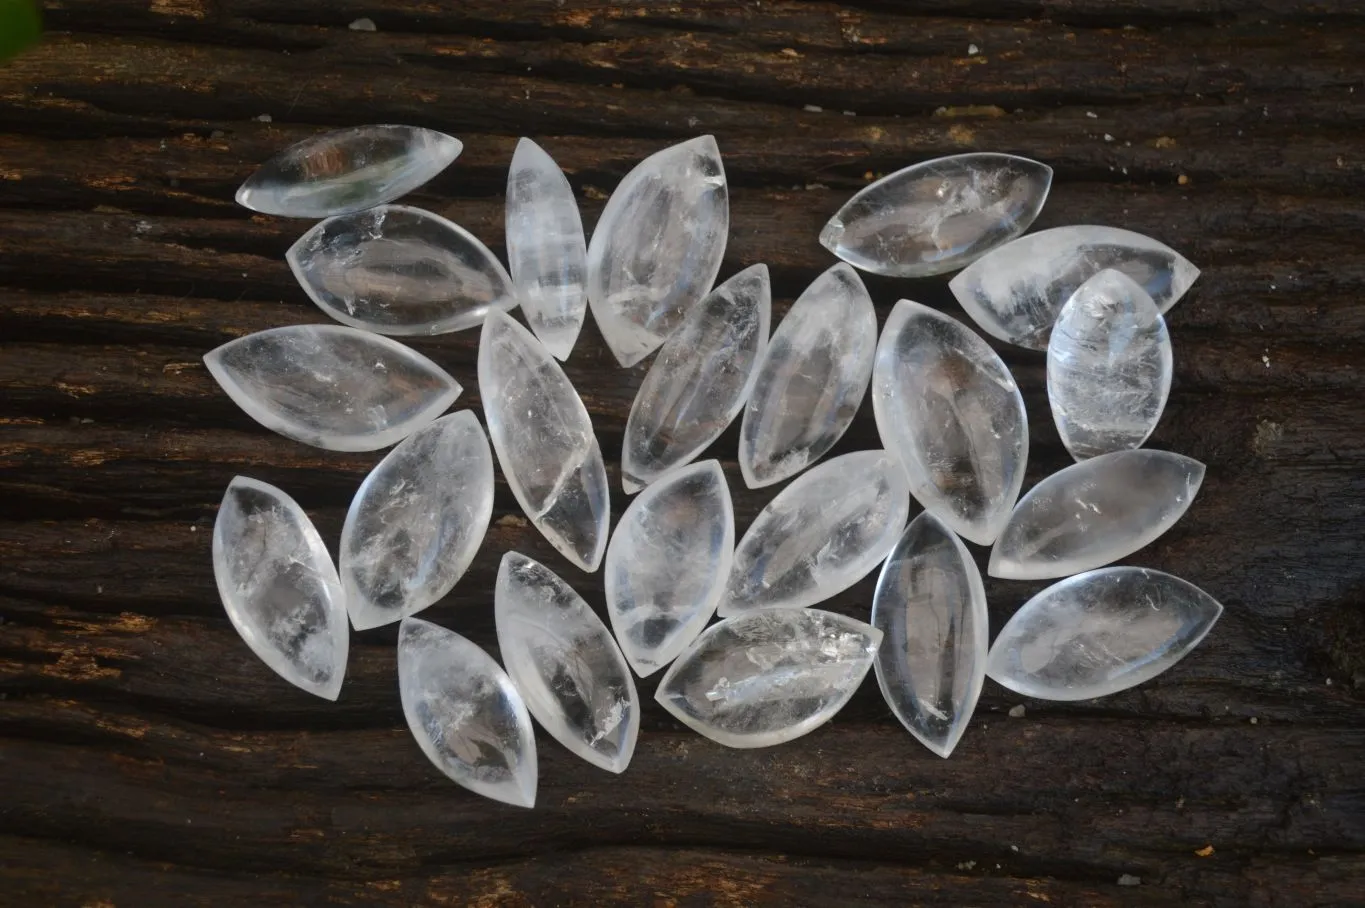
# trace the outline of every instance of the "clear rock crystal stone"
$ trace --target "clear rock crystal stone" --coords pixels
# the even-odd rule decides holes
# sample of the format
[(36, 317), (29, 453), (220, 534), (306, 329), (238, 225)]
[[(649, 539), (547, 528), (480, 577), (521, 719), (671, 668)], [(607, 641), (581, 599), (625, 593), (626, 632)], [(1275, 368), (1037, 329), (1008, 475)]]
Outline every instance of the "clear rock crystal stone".
[(1047, 359), (1047, 383), (1050, 406), (1063, 443), (1077, 460), (1113, 451), (1140, 447), (1156, 427), (1165, 405), (1172, 380), (1173, 364), (1172, 343), (1163, 317), (1147, 292), (1121, 272), (1105, 269), (1082, 285), (1062, 308), (1050, 337)]
[(326, 219), (312, 228), (292, 246), (285, 257), (306, 294), (329, 316), (346, 325), (389, 335), (434, 335), (478, 326), (491, 308), (510, 310), (518, 303), (511, 279), (491, 251), (472, 234), (446, 219), (422, 209), (398, 205), (387, 205)]
[(981, 576), (970, 553), (949, 527), (927, 511), (910, 523), (882, 569), (872, 607), (871, 624), (884, 634), (874, 665), (881, 692), (894, 713), (911, 734), (942, 758), (949, 756), (962, 736), (973, 713), (984, 681), (989, 642), (987, 605)]
[(564, 747), (590, 763), (614, 773), (621, 773), (630, 762), (636, 743), (639, 721), (639, 703), (630, 670), (606, 626), (572, 588), (543, 565), (518, 553), (509, 551), (502, 559), (495, 590), (495, 614), (498, 640), (504, 664), (533, 717)]
[(998, 684), (1024, 695), (1047, 700), (1082, 700), (1109, 695), (1147, 681), (1170, 668), (1198, 645), (1222, 613), (1222, 606), (1204, 591), (1180, 578), (1158, 571), (1133, 567), (1111, 567), (1072, 576), (1045, 589), (1020, 608), (1001, 631), (990, 651), (987, 673)]
[(1028, 452), (1027, 420), (1023, 399), (1007, 366), (982, 338), (958, 320), (912, 301), (901, 300), (889, 315), (877, 348), (872, 397), (876, 422), (885, 448), (897, 453), (909, 477), (911, 492), (920, 503), (960, 535), (979, 544), (990, 544), (1000, 532), (1021, 489)]
[(950, 287), (957, 300), (984, 331), (1000, 340), (1038, 350), (1046, 350), (1050, 332), (1061, 307), (1082, 284), (1104, 269), (1118, 270), (1142, 286), (1163, 313), (1171, 309), (1198, 276), (1200, 270), (1173, 249), (1144, 235), (1113, 227), (1087, 225), (1063, 227), (1041, 231), (1018, 239), (985, 255), (951, 280)]
[(767, 608), (801, 608), (822, 602), (858, 582), (889, 554), (904, 529), (909, 510), (909, 490), (903, 469), (887, 451), (873, 450), (842, 455), (813, 468), (782, 491), (757, 516), (737, 546), (726, 593), (718, 611), (723, 617)]
[(398, 642), (398, 672), (401, 701), (406, 720), (421, 749), (436, 767), (458, 784), (475, 793), (516, 806), (534, 807), (538, 778), (537, 753), (529, 711), (511, 679), (491, 656), (466, 638), (422, 619), (409, 617), (402, 620)]
[(587, 249), (583, 226), (572, 188), (559, 166), (538, 144), (524, 137), (517, 144), (509, 171), (506, 195), (505, 228), (509, 265), (522, 309), (533, 332), (557, 360), (567, 360), (574, 346), (586, 314)]
[(841, 262), (820, 275), (798, 298), (772, 336), (744, 411), (739, 447), (739, 462), (746, 486), (757, 489), (787, 479), (819, 460), (844, 434), (860, 406), (870, 378), (877, 339), (877, 323), (873, 303), (856, 271)]
[(1034, 222), (1046, 199), (1052, 180), (1052, 168), (1027, 158), (997, 153), (972, 153), (944, 157), (919, 163), (883, 177), (855, 194), (822, 229), (819, 242), (841, 259), (865, 271), (892, 277), (926, 277), (959, 269), (994, 248), (1022, 234)]
[(631, 494), (671, 469), (689, 462), (718, 438), (740, 412), (757, 376), (757, 367), (767, 348), (771, 314), (771, 294), (767, 267), (761, 264), (747, 268), (717, 287), (694, 308), (659, 350), (636, 396), (626, 428), (622, 454), (622, 477), (626, 492)]
[(755, 748), (776, 745), (805, 735), (831, 719), (849, 700), (868, 672), (883, 634), (872, 626), (839, 614), (813, 609), (774, 609), (728, 619), (708, 628), (666, 672), (656, 693), (656, 700), (681, 722), (711, 740), (730, 748)]
[(714, 137), (706, 135), (665, 149), (648, 157), (627, 174), (608, 201), (594, 231), (588, 250), (588, 299), (602, 336), (622, 366), (632, 366), (658, 347), (697, 302), (710, 291), (721, 264), (729, 227), (728, 189), (720, 155)]
[(473, 412), (465, 410), (443, 417), (412, 434), (389, 453), (364, 480), (351, 503), (342, 532), (339, 562), (351, 622), (358, 631), (393, 622), (422, 610), (445, 596), (464, 574), (482, 543), (491, 515), (493, 499), (493, 463), (486, 437)]
[(423, 185), (453, 162), (464, 148), (458, 139), (430, 129), (398, 125), (370, 125), (325, 132), (290, 146), (262, 165), (236, 192), (237, 203), (261, 213), (293, 217), (320, 218), (362, 210), (397, 199)]
[(557, 550), (576, 565), (589, 572), (597, 570), (607, 545), (610, 510), (605, 464), (587, 410), (561, 367), (535, 337), (507, 314), (495, 310), (489, 314), (482, 331), (478, 359), (478, 381), (491, 440), (509, 486), (530, 520)]
[(392, 445), (442, 414), (460, 394), (461, 386), (433, 361), (400, 343), (369, 332), (338, 325), (297, 325), (266, 330), (239, 338), (211, 351), (203, 357), (210, 372), (237, 405), (261, 425), (289, 438), (324, 449), (351, 452), (375, 450)]
[(244, 641), (264, 663), (290, 684), (329, 700), (337, 700), (344, 676), (348, 655), (349, 636), (342, 587), (322, 539), (300, 506), (279, 488), (240, 475), (231, 482), (218, 511), (212, 541), (215, 580), (228, 617)]
[(726, 587), (732, 565), (735, 535), (732, 505), (726, 480), (717, 460), (708, 460), (672, 471), (643, 491), (627, 508), (614, 531), (606, 555), (604, 575), (608, 613), (617, 638), (630, 665), (643, 678), (672, 661), (694, 640), (711, 618)]
[(1202, 482), (1206, 468), (1197, 460), (1170, 452), (1142, 449), (1115, 452), (1087, 459), (1047, 477), (1026, 494), (1010, 516), (991, 553), (988, 574), (999, 578), (1032, 580), (1066, 576), (1108, 564), (1140, 550), (1171, 528), (1190, 506)]

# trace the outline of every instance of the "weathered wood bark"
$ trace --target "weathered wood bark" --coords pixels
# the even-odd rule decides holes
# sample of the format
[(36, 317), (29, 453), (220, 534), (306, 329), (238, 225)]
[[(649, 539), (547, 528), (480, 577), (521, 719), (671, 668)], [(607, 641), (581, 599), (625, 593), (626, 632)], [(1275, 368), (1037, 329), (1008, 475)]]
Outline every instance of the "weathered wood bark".
[[(0, 762), (0, 903), (19, 905), (573, 904), (1346, 905), (1365, 901), (1365, 212), (1365, 14), (1355, 0), (940, 0), (922, 3), (710, 2), (231, 0), (62, 0), (48, 4), (49, 40), (0, 69)], [(1205, 272), (1171, 317), (1178, 377), (1154, 444), (1206, 460), (1210, 476), (1189, 517), (1138, 558), (1205, 586), (1228, 610), (1199, 652), (1153, 684), (1091, 704), (1028, 704), (1024, 719), (1004, 715), (1019, 699), (988, 683), (976, 721), (952, 760), (936, 759), (900, 730), (870, 683), (829, 728), (768, 752), (727, 752), (682, 729), (647, 698), (637, 758), (624, 777), (608, 776), (543, 740), (540, 807), (527, 813), (473, 798), (438, 775), (411, 741), (398, 708), (392, 628), (356, 635), (342, 700), (332, 706), (290, 689), (253, 658), (225, 620), (212, 581), (208, 540), (221, 491), (237, 472), (283, 485), (334, 539), (355, 484), (377, 457), (315, 451), (260, 430), (214, 386), (199, 357), (245, 331), (322, 318), (294, 284), (281, 256), (305, 224), (255, 216), (232, 205), (233, 188), (272, 151), (323, 126), (409, 121), (456, 133), (468, 145), (462, 160), (415, 197), (501, 247), (501, 187), (516, 136), (536, 136), (567, 168), (590, 221), (631, 163), (667, 142), (709, 130), (718, 136), (733, 189), (733, 231), (723, 274), (760, 260), (772, 266), (780, 313), (829, 259), (815, 241), (821, 223), (870, 175), (938, 154), (978, 148), (1024, 153), (1055, 164), (1059, 180), (1039, 226), (1108, 222), (1147, 232), (1182, 250)], [(492, 647), (490, 594), (498, 557), (511, 547), (544, 559), (600, 604), (602, 579), (570, 569), (530, 527), (500, 484), (492, 530), (471, 572), (429, 616)], [(643, 369), (618, 370), (591, 327), (568, 367), (612, 456)], [(1068, 463), (1046, 411), (1040, 357), (1010, 349), (1033, 419), (1031, 482)], [(418, 343), (468, 387), (460, 406), (477, 406), (473, 332)], [(902, 295), (956, 311), (942, 281), (870, 282), (882, 314)], [(738, 484), (733, 430), (713, 448), (733, 477), (741, 529), (769, 497)], [(988, 583), (995, 628), (1040, 584)], [(869, 407), (835, 453), (878, 445)], [(870, 580), (834, 601), (834, 608), (866, 615)], [(375, 34), (346, 28), (361, 15), (378, 24)]]

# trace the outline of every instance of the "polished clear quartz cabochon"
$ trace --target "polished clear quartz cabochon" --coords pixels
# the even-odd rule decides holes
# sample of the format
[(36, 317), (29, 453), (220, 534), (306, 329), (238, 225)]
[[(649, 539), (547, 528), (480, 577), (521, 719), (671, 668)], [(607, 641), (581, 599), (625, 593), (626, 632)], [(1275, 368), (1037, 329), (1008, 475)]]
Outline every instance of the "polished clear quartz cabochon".
[(1106, 269), (1082, 285), (1063, 307), (1049, 339), (1047, 361), (1047, 386), (1052, 415), (1065, 446), (1077, 460), (1113, 451), (1139, 447), (1155, 429), (1165, 405), (1173, 373), (1172, 345), (1163, 316), (1146, 291), (1121, 272)]
[(822, 602), (858, 582), (889, 554), (904, 529), (909, 510), (909, 490), (904, 472), (888, 451), (876, 450), (845, 454), (813, 468), (782, 491), (757, 516), (737, 546), (727, 590), (719, 611), (722, 616), (769, 608), (800, 608)]
[(574, 346), (586, 314), (587, 246), (578, 206), (567, 178), (551, 156), (529, 138), (522, 138), (516, 147), (509, 170), (506, 195), (505, 228), (509, 265), (523, 312), (533, 332), (557, 359), (566, 361)]
[(512, 309), (518, 300), (510, 277), (490, 250), (464, 228), (428, 211), (403, 205), (386, 205), (324, 220), (302, 236), (287, 253), (287, 261), (305, 292), (327, 315), (344, 324), (388, 335), (433, 335), (466, 329), (481, 324), (489, 309)]
[(439, 419), (409, 436), (384, 458), (363, 481), (352, 502), (343, 528), (340, 551), (340, 571), (353, 627), (362, 630), (389, 623), (422, 610), (445, 596), (467, 570), (484, 538), (493, 507), (493, 463), (487, 439), (473, 412), (464, 410)]
[(688, 311), (710, 291), (723, 258), (729, 226), (728, 190), (719, 150), (713, 137), (707, 135), (665, 149), (645, 159), (627, 174), (609, 199), (594, 231), (588, 249), (588, 299), (602, 336), (622, 366), (632, 366), (657, 348), (682, 320)]
[(927, 511), (910, 523), (882, 569), (873, 602), (871, 624), (884, 634), (874, 665), (880, 689), (895, 715), (914, 736), (941, 757), (948, 757), (959, 741), (973, 713), (984, 681), (988, 651), (988, 614), (983, 582), (970, 553), (952, 530)]
[(236, 192), (237, 203), (259, 212), (290, 217), (319, 218), (353, 212), (390, 202), (422, 186), (452, 163), (463, 149), (461, 141), (437, 131), (404, 125), (369, 125), (324, 132), (289, 147), (262, 165)]
[(1007, 366), (982, 338), (958, 320), (912, 301), (901, 300), (889, 315), (878, 345), (872, 383), (874, 412), (884, 446), (899, 456), (907, 472), (912, 493), (920, 503), (960, 535), (979, 544), (990, 544), (999, 533), (1020, 492), (1028, 451), (1028, 428), (1023, 399)]
[(561, 554), (586, 571), (597, 570), (608, 542), (609, 496), (604, 462), (587, 410), (558, 363), (535, 337), (507, 314), (493, 310), (483, 326), (478, 357), (478, 380), (490, 437), (511, 490), (532, 522)]
[(1043, 579), (1065, 576), (1105, 565), (1138, 551), (1170, 529), (1188, 509), (1202, 482), (1206, 468), (1197, 460), (1167, 451), (1140, 449), (1115, 452), (1084, 460), (1050, 476), (1031, 489), (1018, 504), (992, 550), (988, 571), (992, 576), (1010, 579)]
[(606, 626), (585, 602), (565, 581), (539, 563), (516, 552), (509, 552), (502, 558), (494, 595), (497, 635), (503, 662), (532, 715), (563, 747), (596, 766), (618, 774), (627, 767), (635, 747), (639, 722), (639, 705), (631, 671)]
[(960, 269), (990, 250), (1024, 233), (1042, 209), (1051, 185), (1052, 168), (1030, 159), (999, 153), (969, 153), (924, 161), (883, 177), (855, 194), (823, 228), (819, 241), (836, 256), (865, 271), (892, 277), (925, 277)]
[(342, 586), (322, 539), (300, 506), (279, 488), (239, 475), (229, 486), (217, 514), (212, 543), (215, 580), (228, 617), (245, 642), (266, 665), (291, 684), (331, 701), (337, 699), (346, 669), (349, 639)]
[(398, 673), (401, 701), (406, 720), (421, 749), (437, 768), (457, 783), (475, 793), (516, 806), (534, 807), (538, 776), (537, 753), (529, 711), (511, 679), (491, 656), (466, 638), (422, 619), (409, 617), (402, 620), (398, 642)]
[(397, 341), (342, 325), (298, 325), (270, 329), (239, 338), (210, 351), (204, 358), (209, 371), (239, 407), (260, 424), (294, 440), (329, 450), (356, 452), (388, 447), (442, 414), (460, 394), (461, 386), (434, 362)]
[(757, 489), (790, 478), (820, 459), (844, 434), (858, 410), (869, 384), (877, 340), (877, 322), (872, 300), (854, 269), (840, 262), (820, 275), (798, 298), (772, 336), (747, 403), (741, 426), (739, 462), (746, 486)]
[(1167, 573), (1135, 567), (1111, 567), (1072, 576), (1045, 589), (1020, 608), (1002, 630), (991, 648), (987, 672), (994, 681), (1025, 696), (1054, 700), (1082, 700), (1104, 696), (1133, 687), (1167, 670), (1199, 645), (1223, 611), (1221, 605), (1198, 587)]
[(984, 331), (1001, 340), (1038, 350), (1046, 350), (1051, 330), (1061, 307), (1082, 284), (1104, 269), (1118, 270), (1140, 284), (1164, 314), (1179, 300), (1199, 274), (1199, 270), (1175, 250), (1143, 234), (1114, 227), (1085, 225), (1054, 228), (1024, 236), (982, 257), (951, 280), (950, 287), (957, 300)]
[(756, 748), (779, 744), (807, 734), (828, 721), (847, 703), (869, 670), (882, 636), (879, 630), (851, 618), (817, 609), (777, 609), (757, 612), (722, 621), (708, 628), (665, 674), (656, 693), (656, 700), (684, 724), (717, 743), (734, 748)]
[(627, 507), (614, 532), (606, 554), (604, 576), (608, 613), (621, 648), (635, 672), (643, 678), (669, 663), (696, 638), (714, 613), (728, 582), (733, 556), (735, 532), (732, 505), (726, 480), (717, 460), (708, 460), (672, 471), (647, 488)]
[(693, 309), (660, 349), (636, 396), (627, 423), (622, 454), (622, 478), (627, 493), (634, 492), (672, 468), (687, 463), (714, 442), (740, 412), (756, 378), (758, 365), (767, 347), (771, 313), (771, 294), (767, 267), (759, 263), (740, 272), (716, 288)]

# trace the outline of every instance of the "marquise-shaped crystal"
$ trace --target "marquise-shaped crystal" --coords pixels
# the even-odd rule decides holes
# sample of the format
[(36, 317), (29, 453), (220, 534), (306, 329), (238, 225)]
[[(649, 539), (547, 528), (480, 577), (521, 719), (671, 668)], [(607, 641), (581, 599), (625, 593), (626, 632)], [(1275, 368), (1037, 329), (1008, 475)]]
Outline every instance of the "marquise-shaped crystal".
[(586, 314), (587, 249), (583, 226), (572, 188), (559, 166), (537, 143), (523, 137), (516, 147), (509, 170), (506, 195), (505, 231), (509, 265), (523, 312), (533, 332), (557, 359), (566, 361), (574, 346)]
[(1014, 510), (991, 552), (988, 574), (1006, 579), (1042, 579), (1066, 576), (1105, 565), (1138, 551), (1170, 529), (1188, 509), (1202, 482), (1206, 467), (1197, 460), (1167, 451), (1140, 449), (1115, 452), (1087, 459), (1047, 477), (1025, 495)]
[(659, 350), (636, 396), (627, 424), (622, 453), (622, 479), (627, 493), (634, 492), (672, 468), (688, 463), (718, 438), (740, 412), (756, 378), (758, 365), (767, 347), (771, 313), (771, 295), (767, 266), (760, 264), (747, 268), (716, 288), (692, 310)]
[(761, 363), (743, 416), (738, 458), (745, 483), (751, 489), (773, 484), (791, 477), (817, 461), (843, 436), (862, 402), (871, 374), (877, 339), (877, 321), (871, 298), (855, 270), (841, 262), (819, 275), (799, 297), (774, 332)]
[(342, 586), (322, 539), (300, 506), (279, 488), (240, 475), (231, 482), (218, 511), (213, 534), (212, 547), (215, 580), (228, 617), (245, 642), (266, 665), (291, 684), (329, 700), (337, 700), (347, 665), (349, 638)]
[(990, 544), (998, 534), (1019, 495), (1028, 453), (1028, 428), (1023, 399), (1007, 366), (982, 338), (956, 319), (914, 302), (901, 299), (888, 318), (878, 345), (873, 380), (873, 404), (877, 424), (885, 449), (896, 452), (908, 473), (911, 491), (918, 501), (957, 533), (978, 544)]
[(735, 532), (731, 499), (725, 477), (717, 460), (708, 460), (672, 471), (644, 490), (627, 508), (614, 531), (606, 555), (604, 577), (608, 614), (623, 651), (636, 673), (644, 678), (670, 662), (697, 637), (713, 614), (727, 585), (733, 558)]
[(639, 703), (630, 670), (606, 626), (586, 603), (565, 581), (539, 563), (513, 551), (502, 558), (494, 595), (497, 635), (503, 662), (533, 717), (562, 745), (591, 764), (618, 774), (628, 766), (635, 747), (639, 722)]
[(1168, 396), (1173, 372), (1172, 344), (1163, 316), (1145, 290), (1121, 272), (1105, 269), (1082, 285), (1062, 308), (1050, 337), (1047, 360), (1047, 388), (1052, 413), (1063, 443), (1077, 460), (1113, 451), (1139, 447), (1157, 426)]
[(1199, 270), (1176, 251), (1148, 236), (1113, 227), (1087, 225), (1055, 228), (1024, 236), (984, 256), (953, 278), (949, 286), (960, 304), (984, 331), (1000, 340), (1044, 351), (1061, 305), (1085, 282), (1104, 269), (1119, 270), (1141, 285), (1163, 313), (1171, 309), (1198, 276)]
[(490, 250), (467, 230), (429, 211), (401, 205), (386, 205), (324, 220), (307, 232), (287, 251), (287, 262), (306, 293), (327, 315), (344, 324), (388, 335), (434, 335), (466, 329), (480, 324), (491, 308), (510, 310), (518, 302), (510, 277)]
[(874, 665), (883, 697), (902, 724), (934, 753), (946, 758), (953, 751), (970, 721), (983, 684), (989, 644), (987, 604), (981, 576), (970, 553), (952, 530), (931, 513), (924, 512), (909, 524), (881, 571), (872, 607), (871, 624), (884, 634)]
[(482, 331), (478, 360), (478, 380), (490, 436), (500, 464), (511, 489), (527, 516), (561, 554), (588, 572), (598, 569), (608, 540), (609, 494), (603, 458), (586, 408), (559, 364), (530, 332), (505, 313), (495, 310), (489, 314)]
[(722, 261), (729, 228), (728, 190), (720, 153), (713, 136), (705, 135), (665, 149), (645, 159), (625, 176), (608, 201), (594, 231), (588, 249), (588, 299), (602, 336), (622, 366), (633, 366), (660, 345), (698, 301), (710, 291)]
[(891, 277), (926, 277), (962, 268), (992, 249), (1022, 234), (1034, 221), (1045, 202), (1052, 180), (1052, 168), (1030, 159), (1000, 153), (969, 153), (928, 160), (885, 176), (856, 193), (822, 229), (819, 242), (838, 257), (863, 270)]
[(444, 597), (466, 571), (483, 540), (493, 507), (493, 463), (486, 437), (473, 412), (462, 409), (415, 432), (393, 449), (367, 476), (352, 501), (342, 532), (339, 562), (351, 622), (358, 631), (384, 625), (420, 611)]
[(433, 361), (397, 341), (342, 325), (298, 325), (270, 329), (238, 338), (211, 351), (203, 357), (210, 372), (239, 407), (260, 424), (286, 437), (325, 449), (350, 452), (374, 450), (392, 445), (442, 414), (458, 396), (462, 387)]
[(827, 461), (797, 479), (774, 498), (755, 519), (737, 546), (726, 593), (718, 611), (723, 617), (768, 608), (801, 608), (822, 602), (858, 582), (889, 554), (904, 529), (909, 510), (909, 490), (904, 471), (888, 451), (873, 450), (850, 453)]
[(1223, 606), (1199, 588), (1168, 573), (1135, 567), (1111, 567), (1072, 576), (1045, 589), (1020, 608), (1001, 631), (990, 651), (987, 673), (996, 682), (1023, 695), (1048, 700), (1083, 700), (1109, 695), (1147, 681), (1171, 667), (1199, 644), (1219, 617)]
[(655, 699), (684, 724), (717, 743), (733, 748), (757, 748), (783, 743), (807, 734), (831, 719), (849, 700), (867, 674), (882, 637), (881, 632), (867, 624), (838, 614), (814, 609), (772, 609), (732, 618), (709, 627), (663, 676)]
[(530, 718), (525, 703), (510, 678), (490, 655), (466, 638), (422, 619), (409, 617), (402, 620), (398, 642), (398, 673), (401, 701), (406, 720), (421, 749), (436, 767), (458, 784), (478, 794), (516, 806), (534, 807), (538, 776), (537, 752)]
[(459, 140), (434, 130), (402, 125), (369, 125), (325, 132), (290, 146), (262, 165), (236, 192), (237, 203), (262, 213), (292, 217), (321, 218), (361, 210), (392, 201), (418, 188), (445, 169), (464, 148)]

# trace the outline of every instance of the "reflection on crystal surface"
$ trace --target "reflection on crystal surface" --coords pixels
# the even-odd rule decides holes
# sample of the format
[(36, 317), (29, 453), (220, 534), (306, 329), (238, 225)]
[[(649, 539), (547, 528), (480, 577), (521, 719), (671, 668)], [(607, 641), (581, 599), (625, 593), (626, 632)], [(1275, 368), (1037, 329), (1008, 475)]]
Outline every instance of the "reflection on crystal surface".
[(1161, 312), (1143, 289), (1121, 272), (1105, 269), (1082, 285), (1064, 306), (1052, 331), (1048, 348), (1047, 381), (1050, 406), (1062, 441), (1077, 460), (1141, 445), (1156, 427), (1165, 405), (1172, 378), (1173, 358), (1171, 341)]
[(767, 267), (760, 264), (743, 270), (719, 286), (696, 306), (660, 349), (635, 398), (627, 424), (622, 455), (623, 483), (627, 492), (634, 492), (669, 470), (690, 461), (714, 441), (740, 412), (757, 376), (757, 366), (767, 348), (771, 307), (771, 298)]
[(959, 269), (994, 248), (1022, 234), (1036, 218), (1049, 192), (1053, 169), (1027, 158), (995, 153), (971, 153), (945, 157), (919, 163), (883, 177), (855, 194), (823, 228), (819, 241), (836, 256), (865, 271), (893, 277), (925, 277)]
[(588, 299), (605, 341), (623, 367), (634, 365), (659, 346), (681, 321), (689, 310), (710, 291), (723, 257), (729, 226), (728, 190), (719, 150), (713, 136), (706, 135), (665, 149), (645, 159), (625, 177), (612, 194), (593, 233), (588, 252)]
[(873, 666), (884, 698), (902, 724), (934, 753), (946, 758), (953, 751), (971, 718), (984, 681), (988, 649), (988, 615), (984, 589), (978, 569), (966, 547), (942, 521), (926, 511), (910, 523), (882, 569), (872, 607), (871, 623), (885, 635)]
[(608, 540), (609, 496), (604, 462), (587, 410), (558, 363), (531, 333), (505, 313), (495, 310), (490, 313), (482, 330), (478, 361), (478, 380), (490, 437), (509, 486), (528, 517), (559, 552), (586, 572), (598, 569)]
[(608, 614), (623, 651), (637, 674), (644, 678), (670, 662), (695, 639), (710, 619), (726, 587), (733, 559), (734, 525), (732, 506), (726, 479), (717, 461), (709, 460), (672, 471), (644, 490), (627, 508), (611, 538), (606, 557), (604, 574)]
[(530, 717), (522, 698), (508, 676), (486, 652), (462, 636), (418, 618), (403, 618), (398, 639), (398, 673), (402, 707), (410, 729), (426, 756), (448, 777), (474, 793), (516, 806), (534, 807), (538, 777), (537, 754)]
[(1007, 366), (982, 338), (954, 318), (904, 299), (893, 308), (878, 344), (873, 379), (873, 402), (877, 425), (886, 449), (897, 453), (909, 477), (911, 492), (921, 504), (959, 534), (978, 544), (989, 544), (996, 538), (1020, 492), (1028, 451), (1027, 419), (1023, 399)]
[(816, 278), (792, 306), (772, 336), (747, 403), (741, 426), (739, 463), (747, 487), (758, 488), (788, 479), (820, 459), (844, 434), (860, 406), (870, 378), (877, 339), (877, 323), (873, 304), (859, 276), (849, 265), (840, 262)]
[(509, 276), (488, 248), (464, 228), (423, 209), (397, 205), (387, 205), (324, 220), (302, 236), (287, 253), (288, 264), (306, 293), (329, 316), (346, 325), (390, 335), (433, 335), (466, 329), (481, 323), (490, 308), (512, 309), (518, 301)]
[(443, 417), (412, 434), (395, 448), (371, 472), (354, 496), (343, 528), (340, 551), (340, 571), (353, 627), (362, 630), (386, 624), (420, 611), (442, 598), (468, 569), (483, 539), (491, 515), (493, 498), (493, 464), (487, 440), (473, 412), (465, 410)]
[(332, 451), (368, 451), (390, 446), (443, 413), (462, 391), (458, 383), (431, 360), (398, 342), (368, 332), (338, 325), (300, 325), (270, 329), (242, 337), (210, 351), (204, 358), (209, 371), (239, 407), (260, 424), (291, 439)]
[(719, 610), (722, 617), (765, 608), (800, 608), (824, 601), (859, 581), (887, 556), (904, 528), (909, 509), (909, 490), (903, 470), (886, 450), (860, 451), (835, 458), (804, 474), (775, 497), (756, 518), (738, 545), (726, 593)]
[(543, 565), (516, 552), (508, 552), (502, 559), (495, 590), (495, 612), (499, 647), (508, 672), (536, 720), (563, 746), (592, 764), (617, 774), (623, 771), (631, 760), (638, 732), (639, 710), (635, 687), (628, 666), (606, 626), (571, 587)]
[(579, 210), (568, 180), (553, 159), (537, 143), (522, 137), (516, 147), (509, 171), (506, 196), (505, 225), (509, 264), (522, 309), (533, 332), (559, 361), (568, 359), (583, 323), (587, 305), (586, 289), (587, 247)]
[(1171, 452), (1141, 449), (1115, 452), (1088, 459), (1051, 475), (1028, 492), (1015, 508), (992, 551), (988, 571), (992, 576), (1010, 579), (1042, 579), (1065, 576), (1105, 565), (1140, 550), (1172, 527), (1188, 509), (1201, 484), (1206, 467), (1197, 460)]
[(717, 743), (734, 748), (757, 748), (783, 743), (809, 733), (831, 719), (849, 701), (870, 668), (882, 634), (867, 624), (838, 614), (814, 609), (773, 609), (728, 619), (708, 628), (670, 668), (657, 689), (656, 700), (684, 724)]
[(240, 475), (231, 482), (218, 511), (212, 541), (215, 580), (228, 617), (245, 642), (266, 665), (294, 686), (329, 700), (337, 700), (346, 668), (349, 638), (342, 587), (322, 539), (300, 506), (279, 488)]
[(1135, 686), (1167, 670), (1196, 647), (1220, 616), (1223, 607), (1204, 591), (1168, 573), (1133, 567), (1112, 567), (1072, 576), (1047, 588), (1023, 605), (1003, 628), (990, 652), (987, 674), (999, 684), (1026, 696), (1054, 700), (1081, 700), (1104, 696)]
[(463, 148), (461, 141), (434, 130), (400, 125), (371, 125), (336, 130), (316, 135), (285, 149), (260, 167), (237, 191), (236, 201), (243, 206), (262, 213), (292, 217), (320, 218), (357, 211), (395, 200), (425, 184), (455, 160)]
[(950, 281), (950, 288), (961, 305), (983, 330), (996, 338), (1033, 349), (1046, 350), (1052, 326), (1062, 305), (1083, 283), (1104, 269), (1118, 270), (1140, 284), (1164, 314), (1182, 297), (1200, 271), (1176, 251), (1153, 239), (1131, 231), (1111, 227), (1086, 225), (1055, 228), (1024, 236), (980, 258)]

